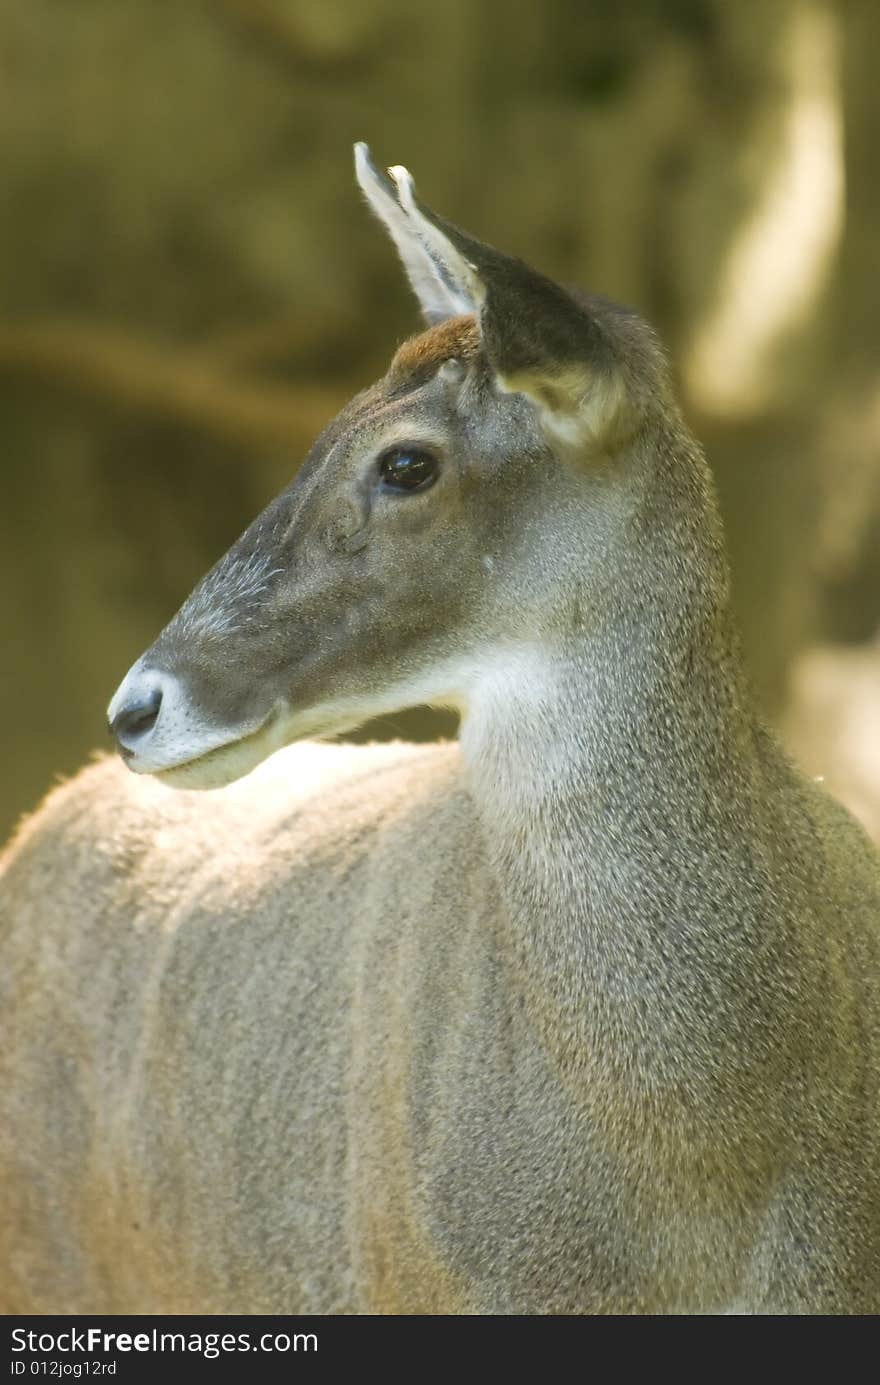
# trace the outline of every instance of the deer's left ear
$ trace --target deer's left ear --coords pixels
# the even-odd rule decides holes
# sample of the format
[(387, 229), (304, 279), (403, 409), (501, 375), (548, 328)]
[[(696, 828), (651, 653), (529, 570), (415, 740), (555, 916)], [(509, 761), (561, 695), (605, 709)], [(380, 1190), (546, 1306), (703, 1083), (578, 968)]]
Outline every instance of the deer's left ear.
[(472, 269), (445, 238), (434, 233), (430, 224), (415, 207), (412, 178), (404, 167), (392, 167), (385, 175), (374, 166), (367, 144), (355, 144), (355, 165), (357, 180), (370, 205), (379, 217), (395, 244), (428, 324), (432, 325), (452, 317), (477, 312), (479, 304), (476, 294), (480, 286)]
[(637, 427), (641, 412), (630, 388), (618, 344), (603, 321), (559, 285), (518, 260), (476, 240), (445, 221), (416, 200), (413, 177), (402, 166), (389, 169), (387, 178), (374, 168), (365, 145), (357, 145), (356, 163), (360, 185), (394, 240), (430, 323), (461, 312), (478, 314), (484, 348), (500, 389), (526, 394), (535, 405), (550, 443), (564, 449), (612, 450), (623, 443)]

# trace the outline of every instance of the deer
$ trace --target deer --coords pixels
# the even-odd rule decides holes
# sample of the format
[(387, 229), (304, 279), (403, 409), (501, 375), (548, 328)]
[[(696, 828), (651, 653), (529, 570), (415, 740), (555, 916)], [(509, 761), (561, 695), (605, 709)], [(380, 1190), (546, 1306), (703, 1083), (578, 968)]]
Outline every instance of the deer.
[[(740, 654), (723, 533), (709, 468), (684, 421), (662, 346), (634, 311), (566, 288), (450, 224), (423, 204), (405, 167), (382, 170), (356, 145), (357, 181), (395, 246), (424, 315), (424, 330), (398, 347), (385, 376), (344, 406), (289, 484), (210, 571), (119, 686), (107, 713), (119, 749), (60, 786), (19, 830), (2, 863), (3, 1309), (8, 1313), (615, 1314), (860, 1314), (880, 1311), (880, 857), (854, 819), (791, 762), (761, 717)], [(460, 713), (458, 739), (434, 744), (344, 744), (334, 738), (378, 716), (425, 703)]]

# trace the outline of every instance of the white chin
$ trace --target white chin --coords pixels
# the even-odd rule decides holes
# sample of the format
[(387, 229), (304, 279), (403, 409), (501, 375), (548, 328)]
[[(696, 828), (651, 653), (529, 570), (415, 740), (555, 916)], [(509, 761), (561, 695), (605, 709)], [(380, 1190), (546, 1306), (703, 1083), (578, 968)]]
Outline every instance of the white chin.
[(341, 734), (368, 719), (370, 714), (360, 716), (337, 707), (296, 715), (274, 715), (261, 727), (240, 739), (221, 745), (191, 759), (170, 766), (145, 771), (173, 788), (192, 790), (207, 790), (221, 788), (249, 774), (271, 755), (292, 742), (306, 738), (326, 738)]
[(264, 728), (240, 740), (216, 748), (194, 759), (163, 769), (152, 771), (155, 777), (170, 786), (181, 789), (202, 790), (221, 788), (247, 775), (285, 742), (279, 735), (277, 726)]

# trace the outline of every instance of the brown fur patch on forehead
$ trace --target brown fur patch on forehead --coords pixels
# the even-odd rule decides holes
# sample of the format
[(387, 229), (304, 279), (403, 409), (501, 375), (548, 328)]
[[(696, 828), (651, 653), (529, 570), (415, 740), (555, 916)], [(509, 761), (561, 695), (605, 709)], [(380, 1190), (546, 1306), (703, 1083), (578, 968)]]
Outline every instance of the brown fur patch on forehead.
[(388, 377), (393, 389), (411, 388), (429, 379), (443, 362), (452, 358), (471, 359), (479, 354), (481, 343), (479, 328), (474, 315), (463, 315), (448, 319), (405, 341), (398, 349), (389, 368)]

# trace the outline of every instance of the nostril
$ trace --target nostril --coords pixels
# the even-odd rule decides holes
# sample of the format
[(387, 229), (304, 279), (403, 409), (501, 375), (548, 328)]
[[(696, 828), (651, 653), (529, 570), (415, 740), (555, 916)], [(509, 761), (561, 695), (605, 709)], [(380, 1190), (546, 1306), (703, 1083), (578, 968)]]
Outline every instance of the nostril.
[(124, 748), (130, 748), (130, 742), (140, 739), (154, 727), (159, 715), (162, 701), (162, 691), (157, 686), (146, 697), (123, 706), (114, 717), (110, 725), (110, 730)]

